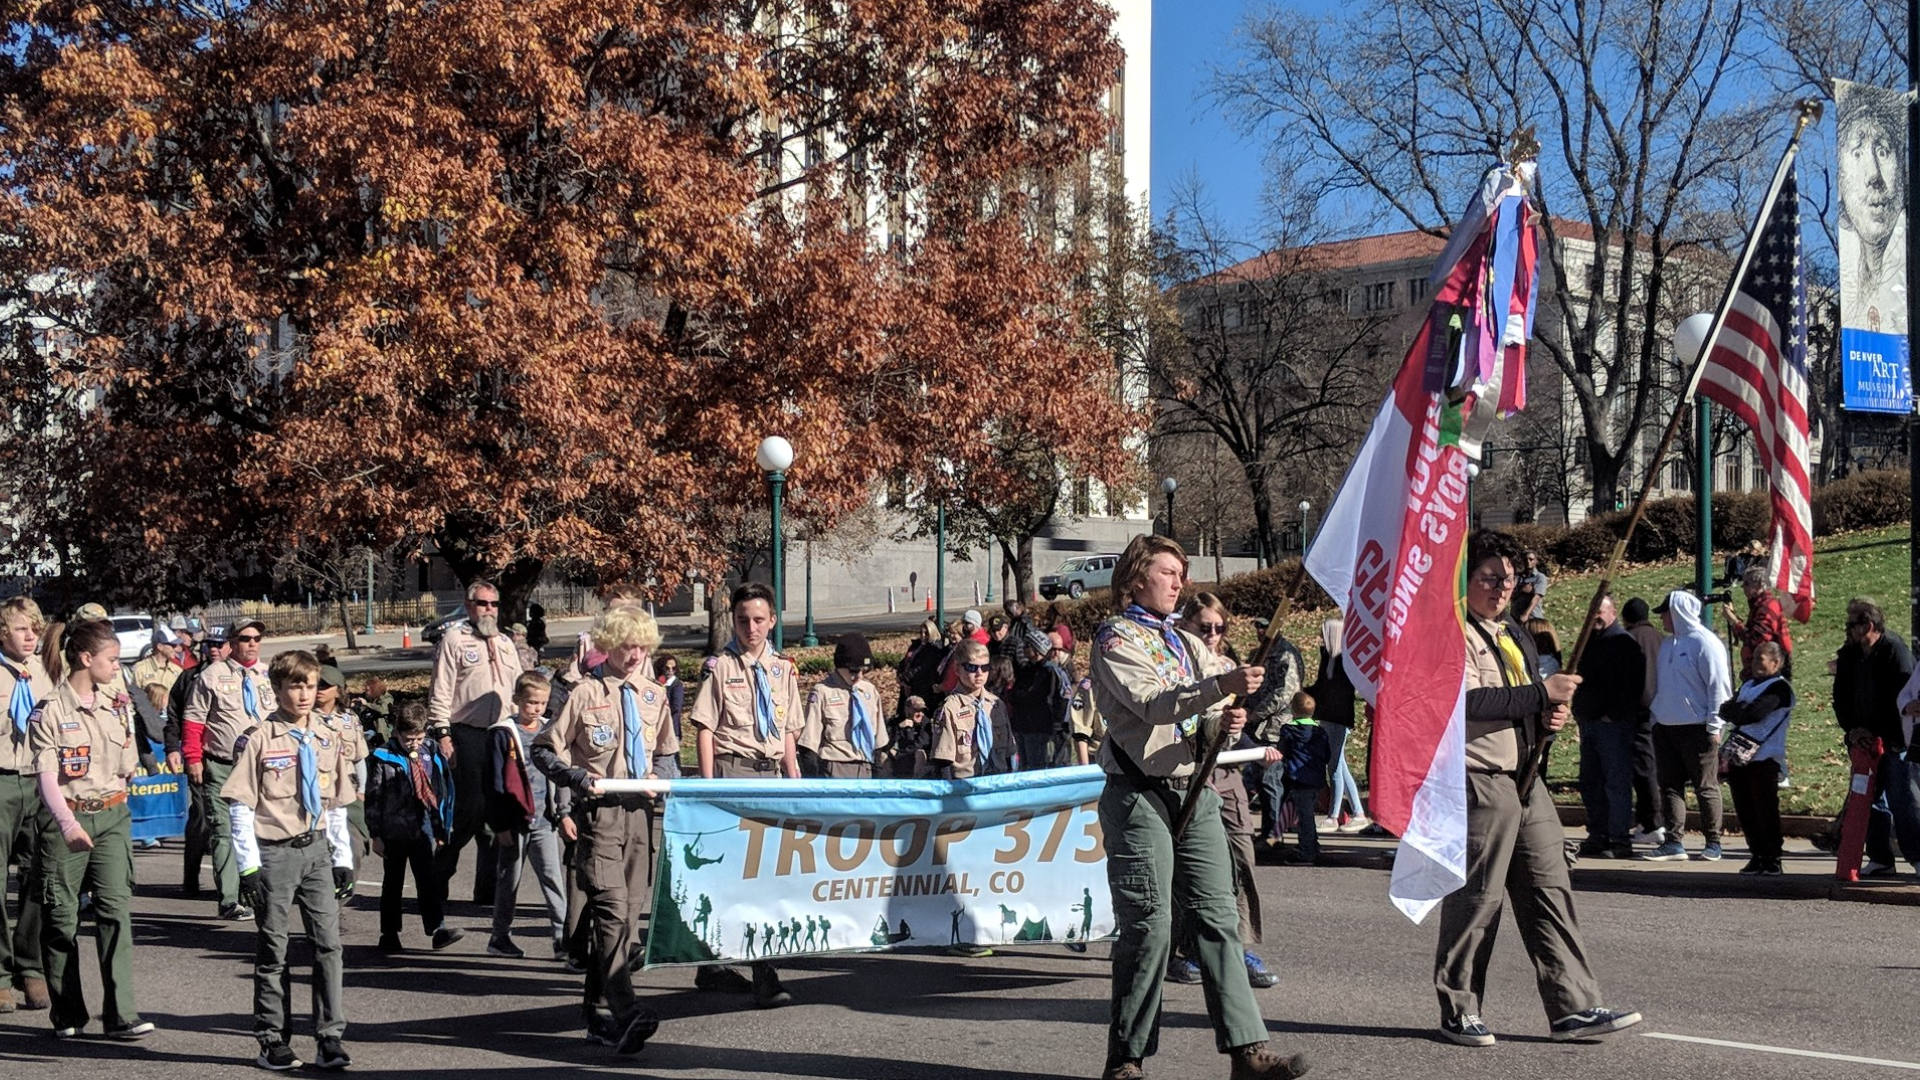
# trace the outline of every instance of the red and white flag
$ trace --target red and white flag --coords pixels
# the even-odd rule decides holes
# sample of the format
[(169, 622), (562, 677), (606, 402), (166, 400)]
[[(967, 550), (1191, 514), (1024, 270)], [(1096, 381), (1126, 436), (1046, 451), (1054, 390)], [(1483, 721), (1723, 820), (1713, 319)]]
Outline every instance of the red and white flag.
[(1794, 599), (1794, 617), (1808, 622), (1814, 605), (1807, 364), (1807, 300), (1800, 237), (1800, 214), (1794, 165), (1789, 157), (1773, 203), (1752, 243), (1746, 268), (1731, 297), (1724, 320), (1709, 349), (1700, 375), (1699, 392), (1739, 416), (1754, 434), (1756, 452), (1770, 479), (1772, 510), (1770, 572), (1775, 586)]

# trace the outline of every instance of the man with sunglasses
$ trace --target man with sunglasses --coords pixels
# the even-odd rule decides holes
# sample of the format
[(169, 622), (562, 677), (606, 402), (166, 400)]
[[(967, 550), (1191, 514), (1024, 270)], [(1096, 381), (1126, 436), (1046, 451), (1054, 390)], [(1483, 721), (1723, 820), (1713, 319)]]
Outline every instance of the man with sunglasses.
[(836, 641), (833, 672), (810, 692), (805, 709), (805, 723), (797, 745), (811, 754), (821, 777), (841, 779), (872, 779), (879, 754), (888, 744), (889, 737), (876, 688), (863, 676), (872, 665), (871, 648), (863, 634), (849, 631)]
[(485, 814), (490, 728), (499, 720), (514, 715), (513, 688), (523, 668), (513, 644), (501, 635), (499, 593), (494, 584), (477, 578), (466, 590), (466, 620), (449, 627), (438, 646), (427, 703), (430, 735), (438, 739), (442, 755), (450, 760), (455, 786), (453, 831), (450, 840), (435, 855), (435, 870), (449, 887), (464, 846), (478, 838), (472, 899), (476, 905), (493, 906), (497, 851)]
[(1836, 721), (1845, 732), (1848, 746), (1869, 747), (1877, 738), (1884, 748), (1877, 767), (1876, 790), (1880, 793), (1870, 812), (1863, 876), (1878, 876), (1894, 870), (1896, 848), (1910, 863), (1920, 867), (1920, 773), (1905, 758), (1906, 741), (1900, 714), (1899, 697), (1916, 664), (1906, 642), (1886, 627), (1884, 613), (1874, 601), (1858, 597), (1847, 604), (1846, 642), (1840, 647), (1831, 666), (1834, 675), (1832, 698)]
[(250, 921), (255, 914), (240, 901), (239, 872), (231, 837), (231, 802), (218, 793), (224, 788), (248, 734), (278, 707), (266, 665), (259, 661), (265, 625), (257, 620), (243, 620), (226, 631), (232, 652), (226, 658), (206, 665), (190, 689), (182, 718), (182, 755), (190, 783), (190, 796), (201, 805), (208, 851), (212, 859), (220, 918), (232, 921)]

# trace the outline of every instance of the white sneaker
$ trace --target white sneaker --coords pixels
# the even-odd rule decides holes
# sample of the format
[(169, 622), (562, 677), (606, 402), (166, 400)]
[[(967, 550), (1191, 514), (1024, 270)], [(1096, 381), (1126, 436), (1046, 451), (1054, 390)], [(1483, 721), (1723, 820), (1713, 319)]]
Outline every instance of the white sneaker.
[(1362, 815), (1351, 818), (1343, 825), (1339, 826), (1338, 832), (1344, 834), (1358, 834), (1367, 829), (1372, 823), (1368, 817)]
[(1893, 864), (1874, 861), (1868, 861), (1861, 867), (1860, 877), (1874, 877), (1889, 874), (1894, 870)]
[(1643, 845), (1658, 846), (1664, 843), (1666, 838), (1666, 833), (1664, 827), (1657, 827), (1651, 830), (1637, 830), (1630, 836), (1630, 842), (1636, 845)]
[(1340, 827), (1337, 818), (1329, 816), (1318, 819), (1316, 823), (1319, 831), (1329, 833), (1338, 831)]

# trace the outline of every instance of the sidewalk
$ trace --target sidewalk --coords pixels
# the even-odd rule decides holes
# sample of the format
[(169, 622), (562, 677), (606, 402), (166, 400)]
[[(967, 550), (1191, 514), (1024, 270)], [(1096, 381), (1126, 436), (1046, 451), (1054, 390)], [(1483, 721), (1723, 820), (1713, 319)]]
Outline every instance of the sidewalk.
[[(1578, 859), (1570, 874), (1576, 890), (1726, 899), (1827, 900), (1920, 907), (1920, 881), (1911, 873), (1897, 872), (1858, 882), (1844, 883), (1834, 880), (1835, 856), (1817, 850), (1805, 839), (1789, 839), (1784, 846), (1783, 874), (1776, 876), (1746, 876), (1738, 873), (1749, 857), (1738, 836), (1734, 835), (1723, 859), (1712, 862), (1697, 859), (1700, 844), (1696, 835), (1687, 843), (1692, 857), (1685, 861)], [(1390, 870), (1396, 843), (1394, 839), (1323, 833), (1320, 838), (1324, 865)], [(1278, 864), (1279, 848), (1256, 843), (1258, 861)], [(1574, 846), (1586, 837), (1584, 827), (1567, 826), (1564, 831), (1567, 842)]]

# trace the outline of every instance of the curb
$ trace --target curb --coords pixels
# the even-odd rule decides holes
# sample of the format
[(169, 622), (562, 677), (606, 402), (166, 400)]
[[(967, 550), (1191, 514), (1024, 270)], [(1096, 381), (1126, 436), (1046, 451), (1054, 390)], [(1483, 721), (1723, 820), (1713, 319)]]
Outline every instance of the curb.
[[(1809, 839), (1831, 833), (1834, 824), (1832, 818), (1810, 815), (1783, 815), (1781, 817), (1782, 835), (1788, 838)], [(1577, 804), (1555, 804), (1563, 827), (1586, 827), (1587, 815), (1584, 807)], [(1729, 800), (1723, 811), (1723, 832), (1744, 834)], [(1700, 831), (1699, 812), (1690, 810), (1687, 817), (1687, 829)]]

